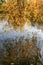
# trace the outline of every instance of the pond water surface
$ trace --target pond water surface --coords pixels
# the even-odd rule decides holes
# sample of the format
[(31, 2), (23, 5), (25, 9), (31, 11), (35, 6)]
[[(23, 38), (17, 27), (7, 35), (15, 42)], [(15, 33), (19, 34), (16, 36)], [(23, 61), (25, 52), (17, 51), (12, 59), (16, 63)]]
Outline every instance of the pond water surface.
[(43, 30), (38, 28), (37, 27), (37, 26), (32, 27), (34, 26), (28, 26), (27, 23), (25, 23), (23, 29), (25, 30), (23, 31), (22, 32), (20, 28), (19, 27), (16, 31), (13, 27), (13, 26), (8, 24), (8, 22), (3, 20), (4, 21), (0, 22), (0, 46), (2, 46), (2, 41), (6, 40), (7, 39), (17, 39), (18, 40), (22, 37), (24, 37), (25, 40), (26, 38), (30, 40), (31, 41), (33, 36), (36, 37), (37, 41), (37, 43), (36, 44), (40, 47), (41, 51), (40, 51), (42, 58), (41, 59), (43, 62)]

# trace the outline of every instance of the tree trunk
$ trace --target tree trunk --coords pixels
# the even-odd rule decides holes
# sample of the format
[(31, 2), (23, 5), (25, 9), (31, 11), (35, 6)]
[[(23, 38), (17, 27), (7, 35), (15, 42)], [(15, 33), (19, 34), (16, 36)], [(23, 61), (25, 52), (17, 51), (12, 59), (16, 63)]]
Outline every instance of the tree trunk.
[(17, 0), (18, 10), (18, 12), (19, 20), (23, 22), (25, 20), (23, 19), (24, 13), (26, 2), (27, 0)]
[(24, 0), (17, 0), (18, 8), (18, 9), (20, 16), (21, 16), (24, 9)]

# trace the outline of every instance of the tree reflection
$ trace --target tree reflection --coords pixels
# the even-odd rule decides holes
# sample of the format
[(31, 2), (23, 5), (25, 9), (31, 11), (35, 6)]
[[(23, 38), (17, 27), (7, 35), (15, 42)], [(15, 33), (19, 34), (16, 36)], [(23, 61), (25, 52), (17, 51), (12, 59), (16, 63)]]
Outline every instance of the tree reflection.
[(0, 50), (0, 56), (1, 60), (0, 58), (0, 64), (5, 65), (13, 65), (11, 64), (15, 65), (17, 64), (18, 65), (42, 65), (42, 64), (39, 57), (40, 57), (40, 50), (36, 44), (37, 41), (36, 38), (33, 37), (32, 40), (32, 42), (29, 41), (29, 39), (24, 39), (24, 37), (21, 37), (17, 42), (17, 39), (14, 40), (12, 39), (13, 40), (9, 39), (5, 40), (3, 44), (3, 48), (1, 49)]

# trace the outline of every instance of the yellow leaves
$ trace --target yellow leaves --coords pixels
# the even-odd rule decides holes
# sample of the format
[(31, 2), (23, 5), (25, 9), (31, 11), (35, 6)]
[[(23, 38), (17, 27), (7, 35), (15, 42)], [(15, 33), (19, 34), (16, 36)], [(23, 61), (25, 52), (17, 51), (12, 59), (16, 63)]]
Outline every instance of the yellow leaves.
[(41, 20), (43, 21), (43, 16), (41, 16)]
[(5, 17), (8, 22), (9, 17), (7, 13), (6, 17)]
[(0, 18), (2, 18), (2, 15), (0, 13)]
[[(38, 7), (39, 5), (37, 4), (37, 6), (36, 6), (36, 0), (34, 1), (34, 0), (30, 0), (30, 3), (29, 3), (30, 5), (29, 6), (26, 5), (26, 1), (19, 1), (17, 2), (17, 1), (15, 1), (14, 0), (12, 1), (12, 0), (9, 0), (8, 2), (4, 3), (1, 5), (0, 11), (3, 11), (3, 12), (5, 15), (2, 14), (0, 16), (0, 18), (4, 16), (8, 22), (8, 21), (19, 24), (21, 26), (24, 24), (24, 22), (28, 22), (30, 26), (31, 25), (30, 21), (32, 20), (36, 22), (37, 17), (39, 19), (39, 16), (40, 18), (43, 21), (43, 17), (42, 16), (40, 17), (42, 10)], [(22, 5), (20, 3), (22, 3)], [(19, 2), (19, 4), (18, 3)], [(35, 3), (33, 4), (33, 3)], [(34, 5), (32, 6), (32, 5)], [(32, 14), (32, 13), (34, 13)], [(28, 16), (26, 17), (26, 16)], [(38, 3), (38, 2), (37, 2)], [(24, 4), (24, 5), (23, 4)], [(25, 5), (26, 5), (26, 6)], [(38, 21), (38, 20), (37, 20)]]
[[(23, 25), (23, 23), (26, 20), (22, 18), (24, 17), (24, 13), (25, 11), (23, 10), (23, 8), (22, 9), (23, 11), (20, 10), (19, 12), (19, 8), (18, 7), (19, 6), (21, 8), (22, 6), (19, 6), (20, 3), (19, 4), (17, 4), (17, 1), (15, 2), (12, 1), (12, 0), (9, 1), (7, 2), (2, 4), (2, 7), (1, 9), (5, 15), (4, 17), (6, 18), (6, 20), (11, 22), (11, 21), (15, 23), (15, 22), (20, 25), (21, 22), (21, 25)], [(23, 1), (22, 5), (25, 2)], [(17, 5), (19, 5), (17, 6)], [(20, 13), (20, 12), (22, 12)], [(20, 16), (19, 15), (20, 14)], [(22, 2), (22, 1), (21, 1)], [(25, 8), (26, 9), (26, 8)], [(3, 15), (3, 14), (2, 15)], [(17, 17), (16, 16), (17, 16)]]
[(16, 19), (16, 23), (18, 23), (19, 19), (17, 17)]

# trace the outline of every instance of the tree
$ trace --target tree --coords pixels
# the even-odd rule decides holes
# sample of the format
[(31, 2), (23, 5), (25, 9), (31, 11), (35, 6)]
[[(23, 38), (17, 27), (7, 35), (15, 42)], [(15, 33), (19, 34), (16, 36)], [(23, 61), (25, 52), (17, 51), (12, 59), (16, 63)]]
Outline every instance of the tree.
[(0, 0), (0, 5), (2, 5), (5, 1), (6, 0)]

